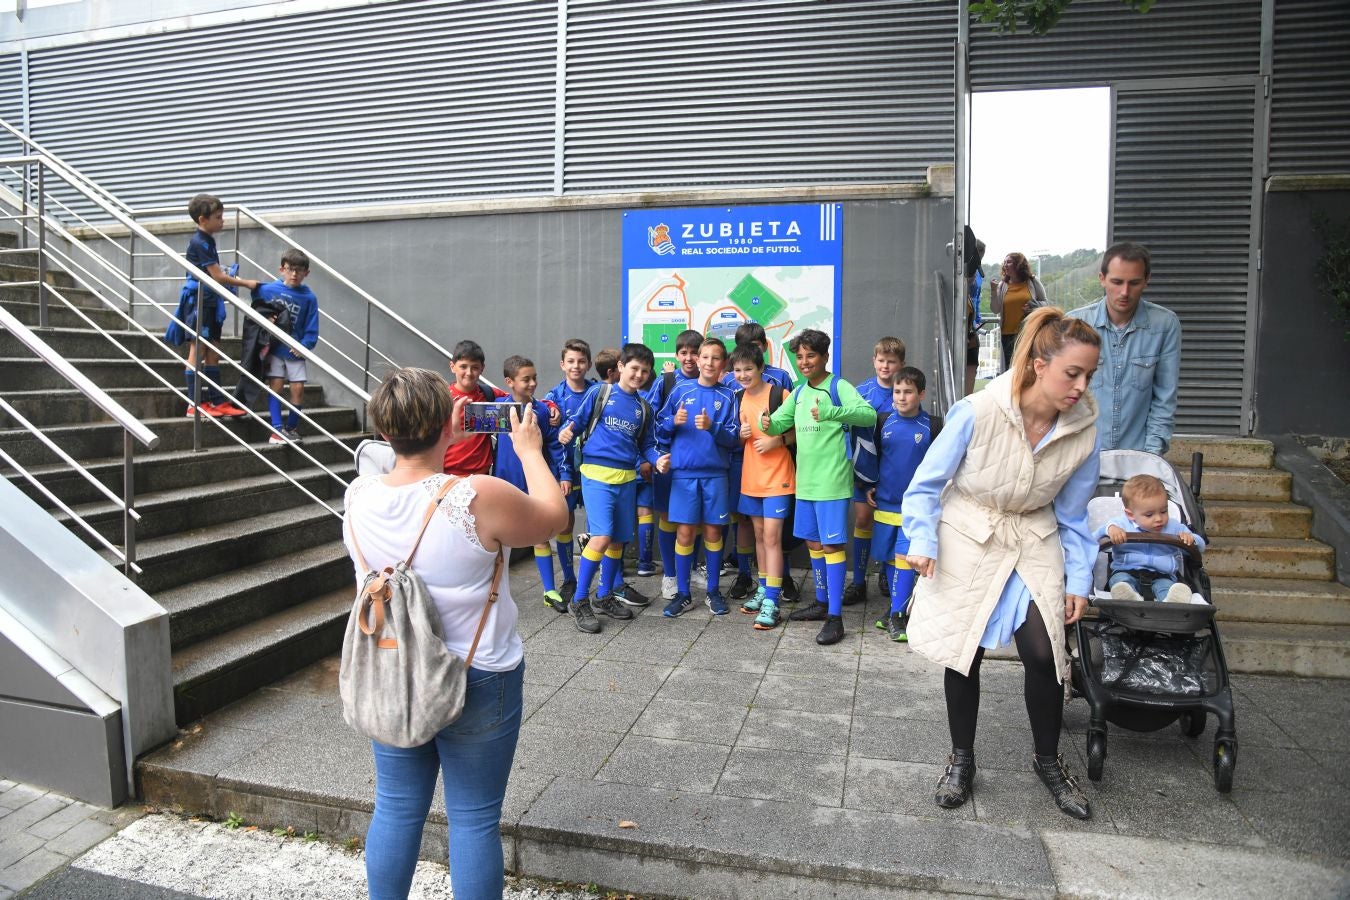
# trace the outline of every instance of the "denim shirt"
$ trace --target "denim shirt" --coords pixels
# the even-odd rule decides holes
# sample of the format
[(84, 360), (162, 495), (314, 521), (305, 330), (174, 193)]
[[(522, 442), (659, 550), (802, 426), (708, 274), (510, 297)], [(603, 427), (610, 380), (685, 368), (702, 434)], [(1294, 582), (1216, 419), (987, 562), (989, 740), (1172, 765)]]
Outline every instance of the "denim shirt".
[(1099, 366), (1090, 386), (1099, 407), (1098, 428), (1103, 449), (1132, 449), (1164, 454), (1168, 449), (1173, 431), (1179, 373), (1180, 326), (1176, 315), (1164, 307), (1142, 300), (1131, 322), (1119, 330), (1109, 322), (1104, 299), (1069, 314), (1097, 328), (1101, 339)]

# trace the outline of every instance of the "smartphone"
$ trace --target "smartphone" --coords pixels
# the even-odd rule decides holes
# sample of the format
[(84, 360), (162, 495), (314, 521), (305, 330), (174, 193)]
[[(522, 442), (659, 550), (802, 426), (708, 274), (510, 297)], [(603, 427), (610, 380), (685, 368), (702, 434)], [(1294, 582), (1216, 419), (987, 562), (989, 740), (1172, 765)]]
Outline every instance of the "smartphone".
[(498, 402), (469, 402), (465, 408), (465, 431), (477, 433), (509, 433), (511, 429), (511, 410), (515, 410), (517, 419), (523, 418), (524, 404), (510, 401)]

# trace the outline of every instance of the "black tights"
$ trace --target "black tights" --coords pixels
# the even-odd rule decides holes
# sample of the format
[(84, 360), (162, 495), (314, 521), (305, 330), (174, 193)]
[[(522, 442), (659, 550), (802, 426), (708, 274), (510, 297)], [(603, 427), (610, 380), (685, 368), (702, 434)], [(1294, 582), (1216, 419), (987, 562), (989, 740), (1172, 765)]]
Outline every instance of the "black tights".
[[(1063, 715), (1063, 687), (1058, 683), (1053, 651), (1048, 634), (1038, 610), (1031, 605), (1025, 623), (1013, 634), (1024, 669), (1024, 694), (1036, 755), (1056, 756)], [(968, 676), (949, 668), (945, 670), (945, 692), (952, 746), (957, 749), (973, 749), (976, 730), (980, 693), (979, 672), (985, 648), (978, 648)]]

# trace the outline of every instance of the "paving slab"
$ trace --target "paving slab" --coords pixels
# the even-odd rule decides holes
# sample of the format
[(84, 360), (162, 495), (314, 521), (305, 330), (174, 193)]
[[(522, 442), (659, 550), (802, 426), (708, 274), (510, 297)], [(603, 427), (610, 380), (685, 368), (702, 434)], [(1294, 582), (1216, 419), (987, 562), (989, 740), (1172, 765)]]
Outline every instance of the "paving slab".
[(1178, 897), (1219, 900), (1267, 900), (1274, 897), (1343, 897), (1350, 893), (1350, 880), (1344, 867), (1319, 863), (1313, 860), (1257, 851), (1246, 851), (1200, 843), (1119, 835), (1108, 840), (1083, 832), (1049, 831), (1042, 834), (1061, 897), (1076, 900), (1159, 900)]

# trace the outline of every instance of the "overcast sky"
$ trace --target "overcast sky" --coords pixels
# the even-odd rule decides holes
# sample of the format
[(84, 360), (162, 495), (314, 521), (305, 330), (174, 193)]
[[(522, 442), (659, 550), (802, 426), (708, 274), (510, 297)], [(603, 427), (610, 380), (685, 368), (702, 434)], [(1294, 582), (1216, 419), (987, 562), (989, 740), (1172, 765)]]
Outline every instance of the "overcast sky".
[(1030, 257), (1040, 253), (1062, 253), (1081, 248), (1104, 249), (1106, 237), (1109, 135), (1109, 89), (1088, 89), (974, 93), (972, 98), (970, 223), (977, 236), (988, 245), (984, 262), (997, 264), (1009, 251), (1019, 251)]

